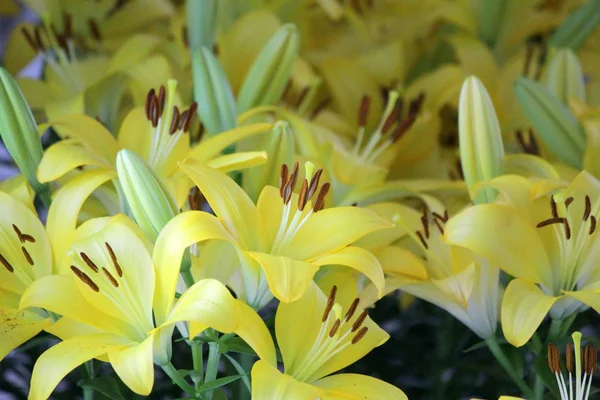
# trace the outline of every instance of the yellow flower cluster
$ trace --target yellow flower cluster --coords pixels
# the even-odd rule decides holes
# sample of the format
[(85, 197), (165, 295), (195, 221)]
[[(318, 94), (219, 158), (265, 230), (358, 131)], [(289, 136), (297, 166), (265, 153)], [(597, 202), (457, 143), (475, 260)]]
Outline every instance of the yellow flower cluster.
[[(507, 342), (549, 359), (561, 399), (587, 399), (597, 350), (591, 344), (577, 360), (576, 398), (562, 379), (558, 347), (542, 345), (566, 338), (577, 315), (591, 308), (600, 314), (600, 162), (596, 161), (600, 146), (600, 1), (466, 0), (98, 0), (23, 0), (40, 19), (16, 26), (7, 41), (0, 73), (0, 136), (22, 174), (0, 183), (0, 359), (44, 330), (61, 340), (37, 358), (28, 399), (46, 400), (68, 373), (84, 363), (93, 382), (93, 359), (109, 363), (120, 380), (136, 394), (149, 395), (153, 390), (155, 363), (190, 397), (211, 399), (220, 387), (241, 378), (253, 399), (407, 399), (402, 390), (371, 376), (338, 372), (385, 343), (390, 337), (367, 313), (381, 298), (400, 290), (404, 300), (418, 298), (443, 308), (481, 338), (525, 397), (543, 399), (546, 382), (528, 383), (497, 341), (498, 324)], [(194, 371), (184, 375), (172, 365), (175, 335), (183, 336), (193, 357)], [(278, 305), (273, 330), (261, 317), (270, 304)], [(219, 377), (219, 361), (228, 361), (240, 375)], [(242, 364), (232, 350), (235, 341), (254, 357)], [(25, 77), (19, 72), (32, 63), (42, 65), (38, 78)], [(33, 204), (36, 194), (48, 212), (43, 224)], [(0, 13), (18, 13), (18, 7), (2, 4)], [(84, 387), (86, 399), (93, 398), (93, 388)], [(549, 316), (550, 330), (539, 328)], [(576, 334), (577, 356), (582, 334)]]

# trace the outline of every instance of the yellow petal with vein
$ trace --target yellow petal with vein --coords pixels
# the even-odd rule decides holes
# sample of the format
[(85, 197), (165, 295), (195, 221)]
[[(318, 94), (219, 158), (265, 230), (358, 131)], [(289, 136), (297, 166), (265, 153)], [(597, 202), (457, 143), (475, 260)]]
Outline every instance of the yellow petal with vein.
[(150, 336), (141, 343), (134, 343), (124, 348), (111, 351), (108, 352), (109, 361), (120, 379), (133, 391), (138, 394), (148, 396), (152, 390), (154, 379), (153, 348), (153, 336)]
[(323, 390), (305, 383), (297, 381), (293, 377), (281, 373), (277, 368), (262, 360), (258, 360), (254, 365), (252, 369), (252, 399), (257, 400), (288, 399), (326, 399), (325, 394)]
[(239, 127), (218, 134), (204, 140), (192, 147), (188, 156), (190, 158), (205, 162), (210, 160), (221, 153), (224, 150), (231, 145), (245, 138), (256, 135), (268, 132), (272, 129), (273, 125), (268, 123), (258, 123)]
[(38, 167), (37, 172), (38, 180), (42, 183), (54, 181), (76, 168), (82, 166), (97, 166), (103, 169), (113, 170), (113, 166), (94, 152), (82, 146), (75, 143), (71, 140), (63, 140), (53, 145), (44, 152), (44, 155)]
[(45, 319), (38, 319), (23, 317), (22, 311), (15, 309), (0, 308), (0, 361), (10, 352), (28, 340), (36, 335), (52, 323), (49, 318)]
[[(409, 400), (403, 391), (390, 384), (378, 379), (369, 376), (357, 374), (338, 374), (323, 378), (313, 384), (329, 391), (329, 395), (335, 398), (352, 398), (360, 392), (360, 398), (366, 400)], [(326, 394), (324, 398), (329, 398)]]
[(263, 164), (267, 161), (267, 154), (263, 151), (256, 151), (252, 152), (242, 152), (224, 155), (215, 158), (207, 162), (206, 165), (224, 173), (249, 168)]

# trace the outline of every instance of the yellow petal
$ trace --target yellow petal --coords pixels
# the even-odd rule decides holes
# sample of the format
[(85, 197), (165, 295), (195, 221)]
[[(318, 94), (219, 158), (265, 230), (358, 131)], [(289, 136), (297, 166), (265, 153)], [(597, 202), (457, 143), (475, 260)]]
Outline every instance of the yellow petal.
[(34, 212), (36, 212), (36, 209), (33, 203), (35, 197), (35, 193), (29, 184), (27, 180), (23, 174), (19, 174), (11, 178), (6, 179), (0, 182), (0, 191), (7, 193), (15, 199), (20, 201), (22, 203), (29, 209)]
[(156, 273), (157, 286), (155, 290), (154, 305), (154, 311), (158, 326), (166, 320), (172, 306), (182, 258), (186, 248), (195, 243), (210, 239), (219, 239), (227, 241), (234, 241), (225, 230), (219, 220), (208, 213), (196, 211), (182, 213), (170, 221), (163, 229), (156, 240), (153, 256)]
[(119, 150), (119, 145), (112, 135), (106, 129), (102, 124), (94, 119), (84, 115), (69, 115), (56, 120), (52, 120), (48, 125), (53, 127), (61, 138), (68, 137), (79, 141), (84, 146), (104, 159), (111, 163), (115, 163), (116, 155)]
[(274, 243), (280, 224), (283, 213), (283, 202), (277, 188), (271, 186), (267, 186), (262, 189), (257, 202), (257, 209), (265, 228), (265, 243), (270, 244)]
[(68, 97), (59, 99), (53, 98), (52, 101), (47, 102), (44, 107), (44, 111), (49, 121), (54, 121), (74, 115), (81, 115), (85, 113), (85, 108), (84, 93), (82, 92), (75, 95), (69, 95)]
[[(310, 216), (304, 225), (298, 231), (289, 243), (281, 249), (281, 254), (294, 259), (311, 261), (318, 257), (338, 250), (356, 241), (362, 237), (372, 232), (393, 227), (393, 225), (379, 216), (374, 211), (358, 207), (336, 207), (322, 210)], [(317, 242), (315, 238), (321, 238)]]
[(116, 176), (116, 172), (97, 170), (83, 173), (70, 181), (55, 193), (52, 204), (49, 208), (46, 229), (52, 243), (55, 271), (68, 270), (69, 265), (65, 265), (64, 262), (67, 252), (72, 243), (76, 226), (78, 214), (83, 204), (93, 191), (110, 179)]
[(252, 379), (252, 399), (257, 400), (288, 399), (326, 399), (324, 391), (320, 389), (302, 382), (297, 381), (291, 376), (282, 374), (277, 368), (262, 360), (258, 360), (253, 366), (251, 375)]
[(226, 228), (243, 248), (261, 248), (262, 234), (259, 217), (256, 207), (244, 191), (228, 176), (196, 161), (188, 159), (180, 165), (181, 169), (193, 180), (207, 200), (210, 206)]
[(263, 164), (267, 161), (267, 154), (263, 151), (255, 151), (253, 152), (240, 152), (217, 157), (207, 162), (206, 165), (212, 168), (219, 170), (220, 172), (227, 173), (233, 171), (249, 168)]
[(305, 293), (319, 267), (318, 265), (296, 260), (290, 258), (263, 253), (253, 252), (247, 253), (260, 264), (264, 271), (271, 291), (276, 298), (285, 303), (296, 301)]
[[(230, 333), (235, 329), (239, 319), (239, 315), (237, 303), (227, 288), (219, 281), (212, 279), (203, 279), (187, 289), (176, 303), (164, 324), (170, 324), (182, 321), (193, 321), (198, 323), (206, 328), (211, 327), (223, 333)], [(190, 336), (192, 337), (199, 333), (190, 331)]]
[(600, 313), (600, 293), (596, 291), (586, 290), (581, 290), (579, 291), (566, 291), (565, 294), (593, 308), (596, 312)]
[(0, 308), (0, 362), (11, 351), (39, 333), (51, 323), (51, 319), (42, 319), (28, 318), (23, 316), (21, 310), (13, 309)]
[(520, 213), (510, 206), (494, 204), (488, 204), (469, 208), (454, 217), (446, 224), (445, 235), (447, 242), (465, 247), (488, 258), (512, 276), (533, 280), (535, 282), (542, 282), (549, 287), (553, 287), (552, 269), (536, 228), (529, 223)]
[(80, 166), (89, 166), (87, 165), (97, 166), (103, 169), (113, 169), (110, 163), (103, 159), (94, 152), (73, 142), (72, 140), (63, 140), (53, 145), (45, 151), (37, 171), (38, 180), (43, 183), (56, 180), (72, 170)]
[(516, 279), (511, 281), (505, 291), (501, 311), (501, 324), (504, 335), (509, 343), (517, 347), (524, 345), (531, 337), (535, 332), (551, 308), (558, 298), (546, 295), (537, 285), (523, 279)]
[(124, 35), (135, 30), (146, 27), (153, 22), (171, 17), (174, 13), (174, 9), (170, 2), (163, 0), (151, 1), (139, 0), (135, 0), (125, 4), (116, 12), (111, 14), (109, 18), (102, 24), (102, 33), (107, 36), (117, 36)]
[(193, 147), (192, 147), (188, 156), (194, 159), (205, 162), (208, 161), (218, 155), (229, 146), (245, 138), (256, 135), (268, 132), (272, 129), (273, 125), (268, 123), (258, 123), (239, 127), (218, 134), (210, 137), (202, 141)]
[[(26, 29), (30, 32), (34, 30), (34, 25), (30, 23), (18, 24), (13, 28), (11, 33), (7, 40), (3, 58), (4, 67), (14, 76), (32, 61), (37, 54), (28, 43), (23, 34), (21, 29)], [(7, 4), (15, 4), (9, 1)]]
[(506, 175), (507, 174), (518, 174), (526, 176), (531, 175), (542, 178), (559, 179), (559, 174), (551, 164), (542, 158), (534, 155), (526, 154), (510, 154), (505, 156), (504, 165)]
[(427, 279), (427, 271), (423, 263), (421, 258), (417, 257), (414, 253), (402, 248), (394, 246), (389, 246), (377, 253), (377, 258), (379, 261), (384, 273), (393, 276), (402, 276), (417, 280), (423, 280)]
[(124, 348), (111, 351), (108, 352), (108, 359), (120, 379), (133, 391), (138, 394), (148, 396), (152, 390), (154, 379), (153, 348), (153, 336), (150, 336), (141, 343), (134, 343)]
[[(390, 384), (378, 379), (368, 376), (357, 374), (338, 374), (323, 378), (314, 383), (315, 386), (326, 389), (332, 397), (339, 398), (353, 398), (359, 394), (360, 399), (371, 400), (409, 400), (403, 391)], [(324, 398), (328, 398), (326, 394)]]
[(152, 138), (151, 134), (151, 126), (146, 117), (144, 108), (138, 107), (128, 113), (121, 125), (118, 136), (118, 142), (120, 147), (130, 149), (144, 159), (148, 158), (150, 146), (150, 142)]
[(76, 337), (57, 344), (42, 354), (38, 359), (33, 369), (31, 381), (31, 385), (28, 400), (46, 400), (51, 394), (61, 380), (70, 372), (85, 362), (92, 359), (129, 344), (129, 340), (122, 337), (110, 334), (98, 334), (92, 335)]
[(249, 306), (237, 300), (239, 311), (239, 324), (234, 332), (241, 338), (256, 352), (260, 359), (274, 366), (276, 362), (276, 355), (273, 340), (269, 331), (260, 316)]
[(17, 82), (19, 87), (23, 93), (27, 102), (32, 109), (39, 110), (43, 109), (50, 102), (54, 101), (52, 92), (46, 83), (42, 81), (26, 78), (17, 78)]
[(363, 274), (375, 285), (379, 292), (379, 296), (383, 298), (385, 285), (383, 270), (377, 258), (370, 252), (359, 247), (349, 246), (333, 253), (316, 259), (312, 263), (319, 266), (328, 265), (343, 265), (355, 269)]
[(21, 298), (20, 307), (22, 309), (29, 307), (39, 307), (63, 316), (89, 326), (94, 329), (115, 334), (121, 334), (124, 332), (137, 332), (127, 323), (117, 319), (107, 314), (103, 310), (88, 302), (81, 294), (77, 286), (74, 275), (51, 275), (35, 281), (23, 294)]
[(111, 59), (108, 74), (112, 74), (118, 72), (127, 70), (127, 68), (140, 62), (149, 55), (152, 51), (160, 42), (159, 38), (150, 35), (140, 34), (131, 36), (116, 50)]

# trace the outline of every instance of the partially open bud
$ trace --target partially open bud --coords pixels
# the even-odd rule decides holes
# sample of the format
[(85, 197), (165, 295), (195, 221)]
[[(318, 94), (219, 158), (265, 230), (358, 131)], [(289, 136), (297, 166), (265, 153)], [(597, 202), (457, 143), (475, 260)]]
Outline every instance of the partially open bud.
[(573, 98), (578, 100), (585, 101), (585, 91), (584, 78), (581, 65), (576, 55), (569, 49), (561, 49), (556, 52), (549, 65), (546, 80), (546, 85), (550, 91), (561, 101), (565, 104), (569, 104), (569, 99)]
[(278, 187), (280, 174), (280, 167), (283, 163), (290, 165), (294, 162), (295, 146), (293, 134), (287, 122), (283, 121), (277, 121), (270, 132), (266, 134), (259, 148), (267, 153), (267, 163), (251, 168), (244, 171), (244, 188), (249, 197), (254, 200), (257, 200), (260, 193), (265, 186), (269, 185)]
[(150, 240), (155, 241), (162, 228), (174, 217), (178, 214), (178, 208), (172, 196), (160, 180), (144, 162), (141, 158), (127, 149), (122, 149), (117, 156), (117, 173), (124, 194), (132, 214), (138, 224)]
[[(504, 151), (499, 124), (493, 104), (483, 84), (478, 78), (471, 76), (465, 80), (462, 86), (459, 103), (459, 146), (462, 170), (469, 190), (477, 183), (489, 180), (503, 173)], [(493, 188), (486, 188), (473, 198), (474, 203), (485, 203), (493, 201), (496, 195)]]
[(517, 99), (530, 123), (551, 151), (563, 161), (576, 168), (581, 169), (586, 142), (585, 132), (579, 122), (565, 104), (564, 104), (544, 86), (527, 78), (518, 78), (515, 84), (515, 91)]
[(299, 34), (294, 24), (284, 24), (265, 45), (254, 61), (244, 80), (238, 96), (237, 111), (241, 113), (251, 108), (262, 105), (272, 105), (279, 101), (286, 87), (299, 51)]
[(43, 201), (49, 205), (49, 191), (48, 186), (39, 182), (36, 176), (36, 171), (43, 155), (43, 151), (35, 120), (29, 106), (15, 80), (4, 68), (0, 67), (0, 135), (9, 153), (36, 193), (40, 195)]
[(209, 49), (203, 47), (193, 52), (192, 56), (192, 60), (194, 91), (194, 99), (198, 105), (198, 115), (204, 127), (210, 135), (232, 129), (236, 126), (236, 109), (234, 96), (232, 90), (225, 74), (217, 59)]
[(585, 42), (595, 29), (600, 23), (600, 0), (591, 0), (585, 4), (566, 18), (559, 28), (555, 32), (550, 39), (550, 45), (554, 47), (565, 48), (569, 48), (577, 51)]
[(218, 21), (217, 14), (218, 0), (189, 0), (186, 2), (187, 14), (187, 28), (189, 46), (192, 52), (202, 47), (212, 48), (215, 42), (216, 26)]

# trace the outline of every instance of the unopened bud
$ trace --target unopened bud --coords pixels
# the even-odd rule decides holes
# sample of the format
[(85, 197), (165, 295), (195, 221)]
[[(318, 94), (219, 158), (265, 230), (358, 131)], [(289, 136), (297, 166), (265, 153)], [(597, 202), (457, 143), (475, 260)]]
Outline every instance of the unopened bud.
[(590, 35), (600, 23), (600, 0), (591, 0), (585, 4), (566, 18), (559, 28), (556, 30), (550, 39), (550, 45), (554, 47), (563, 48), (570, 48), (577, 51), (585, 42)]
[(569, 49), (562, 49), (556, 52), (549, 65), (546, 80), (546, 85), (550, 91), (561, 101), (565, 104), (569, 104), (569, 99), (575, 99), (585, 101), (585, 93), (584, 78), (581, 65), (576, 55)]

